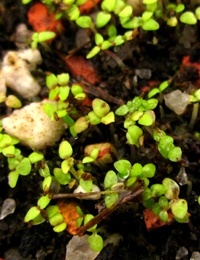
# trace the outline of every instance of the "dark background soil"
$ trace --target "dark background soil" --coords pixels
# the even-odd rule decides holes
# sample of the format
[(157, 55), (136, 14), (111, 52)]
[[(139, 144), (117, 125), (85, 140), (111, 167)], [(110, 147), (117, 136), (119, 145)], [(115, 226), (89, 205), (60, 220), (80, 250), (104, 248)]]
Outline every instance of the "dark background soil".
[[(177, 259), (190, 259), (192, 252), (200, 250), (200, 208), (197, 202), (200, 184), (200, 142), (194, 139), (193, 135), (194, 131), (200, 131), (199, 127), (200, 121), (198, 116), (194, 129), (190, 130), (188, 126), (191, 115), (192, 107), (188, 107), (187, 111), (180, 117), (172, 112), (162, 104), (166, 116), (161, 119), (159, 109), (157, 110), (158, 126), (165, 130), (176, 139), (176, 144), (183, 149), (183, 157), (187, 175), (192, 184), (192, 191), (188, 193), (187, 185), (181, 187), (181, 197), (187, 199), (191, 216), (189, 224), (182, 224), (176, 223), (148, 232), (145, 226), (142, 214), (142, 205), (135, 212), (135, 207), (129, 205), (116, 211), (106, 220), (101, 224), (106, 225), (110, 233), (119, 233), (124, 237), (118, 247), (106, 246), (96, 260), (122, 259), (127, 260), (135, 259), (146, 260), (166, 260), (175, 259), (178, 251), (181, 247), (185, 247), (188, 251), (187, 255)], [(141, 33), (137, 38), (121, 47), (117, 48), (117, 55), (121, 57), (125, 66), (121, 69), (114, 60), (105, 53), (100, 54), (92, 60), (101, 78), (101, 83), (93, 91), (97, 97), (99, 88), (106, 93), (105, 97), (115, 110), (116, 105), (110, 97), (114, 97), (125, 102), (142, 93), (142, 90), (150, 84), (147, 76), (137, 77), (138, 82), (134, 84), (134, 78), (136, 71), (146, 69), (151, 75), (150, 80), (161, 82), (173, 76), (173, 85), (168, 91), (178, 88), (185, 92), (198, 78), (198, 71), (191, 67), (181, 68), (181, 61), (184, 56), (189, 55), (192, 62), (200, 62), (200, 33), (199, 24), (193, 29), (193, 38), (185, 38), (190, 44), (185, 47), (184, 41), (180, 41), (186, 27), (180, 24), (177, 29), (164, 26), (156, 32)], [(22, 220), (30, 206), (35, 204), (41, 192), (40, 179), (34, 174), (30, 177), (21, 178), (15, 189), (9, 189), (7, 177), (8, 171), (5, 158), (0, 155), (0, 206), (6, 198), (15, 198), (17, 206), (15, 213), (0, 221), (0, 257), (11, 260), (32, 259), (58, 260), (65, 259), (66, 246), (71, 237), (65, 232), (58, 234), (54, 233), (51, 226), (47, 223), (37, 226), (28, 227)], [(20, 1), (3, 0), (0, 4), (0, 54), (2, 58), (5, 51), (17, 49), (13, 37), (17, 24), (24, 23), (31, 29), (26, 17), (28, 6), (23, 6)], [(42, 71), (50, 71), (56, 74), (67, 71), (66, 65), (60, 57), (60, 54), (65, 55), (73, 48), (75, 39), (75, 28), (69, 26), (67, 33), (59, 37), (52, 43), (50, 52), (39, 46), (44, 61), (40, 67)], [(86, 141), (84, 135), (74, 142), (81, 151), (87, 143), (107, 141), (113, 141), (112, 134), (114, 132), (119, 141), (119, 150), (128, 160), (132, 160), (130, 147), (125, 144), (124, 134), (120, 120), (115, 128), (98, 127), (98, 132), (94, 129), (89, 133)], [(153, 148), (150, 140), (144, 151), (137, 151), (134, 157), (142, 163), (152, 162), (156, 164), (158, 171), (157, 182), (168, 176), (167, 169), (170, 169), (170, 178), (175, 178), (178, 173), (180, 166), (169, 162), (161, 158), (157, 153), (152, 160)], [(1, 117), (7, 112), (5, 106), (0, 104)], [(88, 51), (87, 46), (77, 53), (84, 56)], [(47, 157), (50, 161), (55, 156), (48, 151)], [(152, 44), (153, 36), (157, 38), (158, 44)], [(16, 250), (16, 257), (12, 255), (12, 250)], [(24, 153), (31, 152), (23, 148)], [(11, 251), (11, 258), (7, 257)], [(45, 91), (41, 95), (45, 95)]]

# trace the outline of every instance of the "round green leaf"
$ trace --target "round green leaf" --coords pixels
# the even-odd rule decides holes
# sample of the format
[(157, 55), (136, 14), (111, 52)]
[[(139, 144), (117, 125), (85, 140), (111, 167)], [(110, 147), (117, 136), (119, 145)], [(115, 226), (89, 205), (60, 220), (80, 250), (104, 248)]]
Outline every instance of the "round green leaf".
[[(89, 221), (93, 219), (95, 217), (91, 214), (86, 214), (84, 218), (84, 225), (86, 225)], [(97, 224), (95, 224), (95, 225), (88, 229), (87, 231), (91, 232), (95, 231), (95, 230), (97, 226)]]
[(142, 26), (143, 30), (150, 31), (158, 30), (159, 28), (159, 23), (158, 23), (153, 19), (152, 18), (144, 22)]
[(31, 170), (31, 164), (29, 159), (27, 158), (23, 158), (21, 162), (20, 161), (16, 168), (16, 171), (21, 175), (25, 176), (29, 174)]
[(62, 159), (66, 159), (70, 157), (71, 157), (72, 153), (73, 155), (73, 150), (71, 144), (67, 141), (65, 140), (61, 142), (59, 146), (58, 153), (59, 153), (59, 157)]
[(100, 28), (104, 26), (109, 22), (111, 18), (111, 14), (110, 13), (106, 13), (106, 12), (101, 11), (99, 12), (98, 13), (96, 19), (96, 24), (97, 28)]
[(87, 16), (80, 16), (76, 21), (77, 25), (82, 28), (88, 28), (92, 27), (93, 23), (91, 17)]
[(155, 175), (156, 171), (156, 167), (153, 163), (149, 163), (145, 165), (142, 170), (142, 176), (146, 178), (151, 178)]
[(19, 176), (19, 173), (15, 170), (16, 171), (11, 171), (8, 175), (8, 182), (10, 187), (13, 188), (16, 186)]
[(49, 203), (51, 200), (48, 194), (44, 196), (43, 196), (38, 200), (37, 205), (38, 205), (40, 209), (42, 209), (46, 208), (46, 207)]
[(67, 224), (66, 223), (62, 223), (58, 225), (53, 228), (53, 231), (59, 233), (65, 230), (67, 226)]
[(40, 213), (40, 209), (38, 207), (34, 206), (35, 207), (30, 208), (26, 214), (24, 220), (26, 222), (28, 222), (32, 220), (37, 217)]
[(180, 160), (182, 156), (182, 151), (180, 147), (174, 147), (173, 149), (169, 151), (168, 155), (168, 159), (171, 161), (176, 162)]
[(194, 14), (194, 13), (190, 11), (188, 11), (184, 12), (180, 17), (180, 20), (181, 22), (186, 24), (193, 25), (197, 23), (197, 19)]
[(104, 180), (104, 187), (105, 189), (109, 189), (118, 182), (117, 176), (115, 172), (111, 170), (107, 172)]
[(179, 185), (173, 180), (169, 178), (164, 178), (162, 182), (163, 185), (165, 186), (166, 190), (165, 194), (166, 198), (170, 200), (173, 199), (177, 199), (179, 195), (180, 191)]
[(179, 219), (184, 219), (187, 214), (188, 208), (187, 201), (183, 199), (178, 199), (178, 200), (172, 203), (171, 208), (173, 215)]
[(112, 205), (116, 203), (119, 197), (119, 194), (115, 193), (111, 193), (113, 194), (109, 194), (105, 195), (104, 202), (105, 200), (105, 204), (107, 208), (111, 207)]
[(28, 158), (31, 164), (33, 164), (42, 160), (43, 158), (44, 160), (44, 155), (42, 153), (36, 152), (34, 152), (30, 154)]
[(54, 168), (53, 172), (56, 179), (60, 184), (65, 185), (70, 183), (71, 179), (71, 175), (69, 173), (65, 174), (62, 170), (63, 169), (58, 168)]
[(91, 249), (96, 252), (100, 252), (103, 248), (104, 245), (103, 240), (101, 236), (95, 233), (93, 233), (90, 237), (89, 235), (88, 242), (89, 244)]
[(128, 160), (124, 160), (122, 159), (117, 161), (114, 163), (114, 165), (115, 169), (124, 176), (128, 176), (130, 173), (131, 168), (131, 164)]

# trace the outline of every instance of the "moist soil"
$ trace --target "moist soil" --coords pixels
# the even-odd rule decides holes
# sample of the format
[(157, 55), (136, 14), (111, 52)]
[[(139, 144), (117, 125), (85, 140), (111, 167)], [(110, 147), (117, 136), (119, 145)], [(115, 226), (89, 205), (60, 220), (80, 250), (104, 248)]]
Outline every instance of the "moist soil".
[[(81, 154), (87, 144), (103, 142), (116, 142), (121, 156), (133, 162), (138, 161), (143, 164), (153, 162), (157, 167), (157, 183), (167, 176), (175, 180), (181, 166), (184, 166), (190, 185), (182, 185), (180, 197), (187, 199), (189, 208), (190, 218), (189, 223), (181, 224), (176, 222), (147, 232), (143, 216), (143, 206), (136, 202), (123, 205), (101, 223), (111, 233), (119, 233), (123, 238), (117, 247), (109, 243), (97, 257), (98, 260), (122, 259), (127, 260), (136, 259), (145, 260), (149, 259), (153, 260), (190, 259), (193, 252), (200, 250), (200, 208), (197, 202), (200, 184), (200, 141), (194, 138), (194, 133), (200, 131), (199, 127), (200, 121), (198, 116), (193, 128), (189, 126), (193, 107), (189, 105), (183, 115), (179, 116), (167, 108), (160, 96), (160, 107), (156, 108), (157, 123), (160, 128), (164, 130), (175, 139), (176, 145), (180, 146), (183, 152), (183, 161), (177, 164), (163, 159), (155, 150), (155, 146), (150, 137), (146, 137), (144, 149), (135, 150), (126, 144), (122, 122), (118, 121), (115, 126), (103, 126), (95, 127), (74, 141), (67, 132), (64, 137), (71, 140), (76, 154)], [(100, 97), (110, 104), (112, 109), (116, 109), (117, 105), (124, 103), (139, 95), (144, 95), (150, 88), (152, 84), (171, 78), (173, 82), (166, 93), (178, 88), (183, 91), (189, 92), (190, 89), (200, 87), (197, 83), (199, 78), (199, 72), (195, 66), (181, 66), (183, 57), (188, 56), (191, 63), (200, 63), (200, 35), (199, 26), (189, 26), (180, 24), (177, 28), (169, 28), (164, 25), (157, 32), (140, 32), (136, 38), (122, 46), (110, 51), (121, 59), (119, 65), (109, 52), (102, 53), (90, 60), (101, 80), (99, 84), (91, 84), (79, 76), (71, 76), (72, 80), (84, 83), (84, 87), (90, 98)], [(23, 219), (28, 209), (36, 203), (37, 199), (41, 194), (41, 179), (35, 174), (20, 178), (16, 188), (12, 189), (8, 186), (8, 172), (6, 159), (0, 155), (0, 206), (6, 198), (14, 198), (17, 206), (15, 212), (0, 221), (0, 257), (9, 260), (35, 259), (56, 260), (65, 259), (66, 247), (72, 236), (66, 232), (56, 234), (48, 223), (44, 223), (38, 226), (30, 226), (24, 223)], [(48, 49), (42, 45), (38, 47), (42, 55), (43, 61), (36, 72), (36, 77), (40, 79), (43, 86), (45, 81), (44, 72), (50, 72), (57, 74), (70, 71), (61, 57), (68, 56), (71, 50), (75, 50), (76, 54), (85, 57), (91, 45), (86, 45), (79, 49), (75, 49), (76, 29), (74, 25), (65, 22), (66, 31), (50, 44)], [(14, 34), (19, 23), (25, 23), (29, 29), (32, 29), (27, 19), (27, 11), (30, 6), (23, 6), (20, 1), (3, 0), (0, 4), (0, 54), (2, 58), (7, 50), (17, 50)], [(48, 161), (53, 164), (56, 158), (55, 152), (59, 146), (44, 151)], [(84, 207), (96, 214), (94, 202), (82, 202)], [(1, 117), (11, 112), (3, 104), (0, 104)], [(39, 96), (40, 100), (48, 95), (45, 86)], [(24, 154), (32, 152), (27, 148), (21, 147)], [(28, 102), (24, 100), (24, 105)]]

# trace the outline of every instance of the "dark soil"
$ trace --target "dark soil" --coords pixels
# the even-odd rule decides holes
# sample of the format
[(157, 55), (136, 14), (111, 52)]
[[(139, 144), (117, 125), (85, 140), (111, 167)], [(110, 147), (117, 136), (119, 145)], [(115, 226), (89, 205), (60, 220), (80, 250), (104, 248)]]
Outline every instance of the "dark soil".
[[(109, 245), (104, 248), (96, 260), (122, 259), (127, 260), (137, 259), (142, 260), (151, 260), (190, 259), (193, 252), (200, 250), (200, 208), (197, 202), (200, 184), (200, 141), (195, 140), (194, 132), (199, 130), (200, 121), (198, 117), (193, 129), (189, 129), (192, 107), (188, 106), (187, 110), (182, 116), (178, 116), (167, 108), (162, 101), (161, 105), (165, 112), (165, 116), (161, 117), (160, 109), (156, 109), (158, 126), (174, 137), (176, 144), (183, 149), (183, 161), (188, 177), (192, 184), (192, 188), (190, 192), (187, 185), (181, 187), (181, 197), (187, 199), (191, 216), (188, 224), (177, 223), (147, 232), (142, 213), (143, 207), (134, 204), (134, 207), (130, 204), (119, 209), (102, 222), (110, 233), (120, 233), (123, 239), (117, 247)], [(180, 24), (176, 29), (164, 26), (156, 32), (142, 32), (135, 39), (121, 47), (115, 49), (116, 53), (123, 60), (123, 67), (119, 66), (107, 53), (102, 53), (90, 61), (96, 66), (97, 73), (101, 76), (101, 83), (97, 86), (86, 85), (87, 91), (92, 98), (103, 94), (114, 110), (117, 104), (116, 100), (126, 101), (131, 100), (137, 95), (141, 95), (146, 88), (150, 86), (149, 80), (161, 82), (173, 77), (173, 84), (167, 92), (178, 88), (187, 92), (199, 77), (197, 69), (190, 67), (181, 68), (182, 57), (189, 55), (191, 62), (200, 62), (200, 24), (192, 28), (193, 38), (183, 38), (184, 30), (189, 27)], [(7, 176), (8, 172), (5, 158), (0, 156), (0, 206), (6, 198), (14, 198), (17, 205), (15, 212), (0, 221), (0, 257), (9, 260), (35, 259), (42, 260), (58, 260), (65, 259), (66, 245), (72, 236), (64, 232), (58, 234), (53, 232), (51, 226), (47, 223), (37, 226), (30, 227), (22, 221), (29, 208), (36, 203), (37, 199), (41, 194), (40, 179), (34, 174), (30, 177), (21, 177), (15, 189), (9, 188)], [(113, 132), (115, 133), (115, 137), (119, 142), (119, 150), (125, 158), (133, 162), (138, 160), (142, 163), (152, 162), (156, 164), (158, 173), (156, 181), (160, 181), (167, 176), (175, 179), (178, 173), (181, 164), (175, 164), (161, 158), (154, 148), (149, 137), (149, 142), (143, 150), (133, 151), (125, 142), (122, 124), (119, 120), (116, 127), (108, 127), (100, 126), (89, 131), (87, 135), (83, 134), (78, 140), (73, 141), (76, 155), (80, 154), (88, 143), (93, 143), (109, 141), (113, 143)], [(0, 53), (1, 59), (6, 51), (17, 49), (13, 37), (17, 24), (24, 23), (31, 29), (26, 17), (28, 6), (23, 6), (20, 1), (2, 0), (0, 4)], [(43, 59), (40, 69), (44, 72), (50, 71), (56, 74), (69, 71), (61, 58), (62, 54), (66, 56), (75, 45), (75, 30), (72, 25), (65, 34), (59, 37), (51, 44), (50, 52), (39, 46)], [(51, 151), (46, 151), (46, 156), (50, 162), (54, 160), (55, 154)], [(189, 251), (176, 259), (177, 252), (183, 247)], [(88, 51), (87, 46), (76, 52), (84, 57)], [(4, 105), (0, 104), (1, 117), (7, 112)], [(157, 39), (158, 43), (153, 45), (153, 36)], [(95, 212), (93, 204), (89, 203), (89, 207)], [(40, 97), (45, 97), (46, 93), (44, 89)], [(24, 152), (31, 153), (28, 149), (22, 148)], [(137, 82), (133, 79), (137, 73)], [(71, 138), (67, 132), (67, 138)], [(14, 258), (12, 251), (16, 253)]]

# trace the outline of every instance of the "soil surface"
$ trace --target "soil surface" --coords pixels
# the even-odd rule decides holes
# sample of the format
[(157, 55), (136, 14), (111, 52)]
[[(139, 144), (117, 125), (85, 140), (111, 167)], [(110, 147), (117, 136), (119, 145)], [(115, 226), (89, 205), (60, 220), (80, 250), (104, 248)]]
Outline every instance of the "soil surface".
[[(184, 165), (191, 187), (186, 184), (181, 187), (181, 197), (187, 199), (191, 216), (188, 224), (175, 223), (147, 232), (143, 217), (143, 206), (136, 203), (130, 203), (120, 208), (102, 222), (110, 233), (118, 233), (124, 238), (117, 246), (107, 245), (98, 256), (96, 260), (122, 259), (127, 260), (135, 259), (146, 260), (153, 260), (190, 259), (193, 252), (200, 250), (200, 208), (197, 202), (197, 198), (200, 194), (199, 190), (200, 184), (200, 141), (194, 138), (194, 133), (199, 131), (200, 120), (198, 116), (193, 129), (189, 125), (193, 108), (189, 105), (183, 115), (179, 116), (166, 107), (161, 96), (160, 105), (156, 110), (157, 124), (176, 140), (176, 145), (181, 146), (183, 153), (183, 162), (177, 164), (163, 159), (156, 151), (150, 136), (143, 150), (133, 150), (126, 143), (122, 122), (119, 120), (115, 126), (106, 127), (100, 126), (91, 130), (73, 142), (75, 149), (75, 154), (79, 154), (87, 144), (101, 142), (113, 142), (117, 139), (118, 149), (123, 156), (132, 162), (138, 160), (143, 164), (150, 162), (156, 163), (158, 174), (155, 181), (159, 181), (167, 176), (175, 180), (181, 165)], [(119, 105), (133, 99), (137, 95), (142, 95), (151, 88), (151, 85), (171, 78), (173, 83), (166, 93), (178, 88), (183, 91), (189, 92), (191, 88), (199, 88), (199, 71), (193, 66), (182, 66), (182, 59), (189, 55), (190, 63), (200, 63), (200, 23), (195, 26), (188, 26), (180, 24), (177, 28), (170, 28), (164, 25), (157, 32), (140, 32), (136, 38), (122, 46), (112, 50), (121, 60), (121, 65), (107, 52), (98, 55), (90, 61), (100, 79), (99, 83), (90, 84), (83, 77), (72, 75), (72, 80), (85, 83), (85, 90), (91, 98), (98, 97), (102, 98), (110, 104), (113, 110)], [(28, 177), (20, 178), (16, 188), (12, 189), (8, 186), (8, 171), (5, 157), (0, 155), (0, 206), (6, 198), (14, 198), (16, 202), (16, 211), (0, 221), (0, 258), (12, 260), (32, 259), (47, 260), (57, 260), (65, 259), (66, 246), (71, 237), (66, 231), (58, 234), (52, 231), (52, 227), (47, 223), (31, 227), (24, 223), (23, 219), (28, 209), (37, 202), (37, 198), (41, 195), (40, 178), (35, 174)], [(48, 52), (44, 46), (38, 45), (44, 62), (39, 66), (37, 76), (44, 86), (44, 72), (56, 73), (71, 72), (62, 58), (67, 55), (73, 50), (80, 56), (85, 57), (92, 45), (85, 45), (80, 49), (75, 49), (76, 29), (73, 25), (65, 22), (66, 31), (50, 44)], [(20, 0), (2, 0), (0, 4), (0, 55), (2, 59), (6, 51), (18, 49), (14, 37), (17, 25), (25, 23), (30, 30), (32, 29), (27, 19), (27, 11), (31, 5), (23, 6)], [(45, 156), (50, 161), (54, 161), (56, 148), (45, 151)], [(9, 113), (4, 104), (0, 104), (1, 117)], [(84, 206), (90, 208), (95, 213), (94, 202), (83, 202)], [(46, 88), (41, 91), (39, 98), (43, 98), (47, 96)], [(30, 149), (22, 147), (24, 153), (30, 153)], [(64, 136), (70, 138), (69, 133)]]

